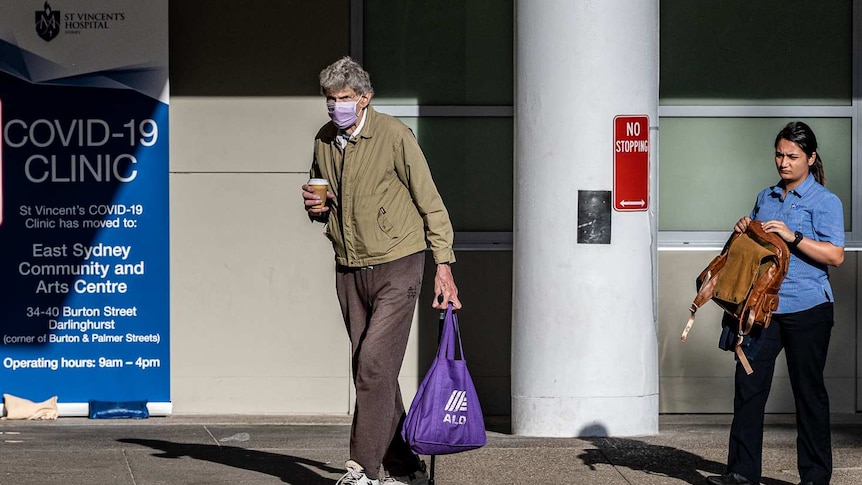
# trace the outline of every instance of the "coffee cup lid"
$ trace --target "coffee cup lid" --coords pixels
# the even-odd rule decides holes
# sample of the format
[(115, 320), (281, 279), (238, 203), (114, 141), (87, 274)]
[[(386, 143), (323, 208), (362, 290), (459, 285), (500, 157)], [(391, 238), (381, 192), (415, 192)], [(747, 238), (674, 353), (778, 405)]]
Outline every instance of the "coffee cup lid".
[(308, 185), (329, 185), (328, 180), (320, 178), (313, 178), (308, 181)]

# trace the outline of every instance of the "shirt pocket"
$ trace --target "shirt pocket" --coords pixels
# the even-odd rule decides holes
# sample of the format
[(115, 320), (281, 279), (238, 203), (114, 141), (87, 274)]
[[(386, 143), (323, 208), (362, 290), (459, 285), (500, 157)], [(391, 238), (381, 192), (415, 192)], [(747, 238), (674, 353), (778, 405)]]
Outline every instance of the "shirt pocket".
[(802, 232), (805, 236), (809, 238), (813, 236), (813, 229), (811, 213), (806, 207), (798, 202), (792, 204), (790, 210), (784, 214), (784, 221), (790, 230)]

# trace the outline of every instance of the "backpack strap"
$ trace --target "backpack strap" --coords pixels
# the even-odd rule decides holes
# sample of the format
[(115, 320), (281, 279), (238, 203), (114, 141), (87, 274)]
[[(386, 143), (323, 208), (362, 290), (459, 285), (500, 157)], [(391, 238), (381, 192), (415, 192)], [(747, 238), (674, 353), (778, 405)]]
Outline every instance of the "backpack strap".
[(778, 292), (783, 275), (779, 275), (776, 258), (776, 265), (772, 266), (755, 281), (745, 306), (742, 310), (739, 320), (739, 331), (741, 335), (748, 335), (756, 323), (766, 328), (770, 325), (772, 313), (778, 308)]
[[(695, 314), (698, 309), (701, 306), (712, 298), (715, 285), (717, 281), (711, 268), (708, 268), (704, 275), (704, 279), (698, 292), (690, 307), (690, 316), (685, 326), (681, 336), (681, 341), (686, 341), (687, 335), (693, 326), (695, 319)], [(722, 259), (716, 270), (722, 265), (724, 260)]]
[(743, 336), (738, 336), (734, 351), (738, 358), (740, 363), (743, 367), (747, 375), (750, 375), (754, 372), (744, 352), (742, 351), (741, 344), (743, 340)]
[(713, 259), (707, 267), (701, 273), (696, 280), (698, 291), (690, 307), (690, 315), (681, 336), (681, 340), (685, 343), (687, 335), (693, 326), (697, 309), (714, 297), (714, 289), (717, 282), (716, 274), (724, 267), (727, 260), (727, 250), (731, 243), (740, 234), (736, 233), (732, 233), (725, 245), (721, 253)]

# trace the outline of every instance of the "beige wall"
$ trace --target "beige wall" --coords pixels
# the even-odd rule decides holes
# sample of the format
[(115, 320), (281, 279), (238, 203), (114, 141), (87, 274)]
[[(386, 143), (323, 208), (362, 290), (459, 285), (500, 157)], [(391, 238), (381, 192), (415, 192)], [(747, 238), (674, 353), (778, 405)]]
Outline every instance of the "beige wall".
[[(695, 295), (694, 279), (719, 251), (661, 251), (659, 255), (659, 338), (660, 410), (666, 413), (711, 413), (732, 412), (734, 362), (732, 354), (718, 349), (721, 314), (717, 305), (710, 302), (698, 311), (694, 327), (685, 343), (681, 342), (679, 337), (689, 315), (688, 309)], [(856, 357), (858, 350), (857, 337), (860, 319), (856, 304), (859, 286), (858, 252), (847, 252), (845, 262), (840, 268), (829, 271), (836, 299), (835, 320), (825, 373), (832, 412), (855, 412), (858, 408), (856, 390), (857, 380)], [(793, 402), (783, 352), (779, 357), (767, 412), (793, 412)]]
[(347, 413), (350, 408), (349, 354), (334, 293), (331, 249), (321, 234), (321, 226), (310, 224), (300, 206), (299, 186), (306, 180), (313, 136), (326, 117), (315, 78), (322, 67), (348, 52), (348, 0), (292, 2), (265, 0), (241, 3), (224, 0), (193, 0), (170, 3), (171, 121), (171, 359), (172, 399), (175, 413)]
[(316, 99), (287, 99), (173, 98), (171, 106), (171, 152), (172, 396), (175, 412), (234, 413), (347, 412), (349, 362), (333, 290), (331, 250), (321, 235), (321, 226), (312, 225), (301, 210), (298, 187), (306, 180), (307, 160), (296, 147), (310, 145), (321, 102)]

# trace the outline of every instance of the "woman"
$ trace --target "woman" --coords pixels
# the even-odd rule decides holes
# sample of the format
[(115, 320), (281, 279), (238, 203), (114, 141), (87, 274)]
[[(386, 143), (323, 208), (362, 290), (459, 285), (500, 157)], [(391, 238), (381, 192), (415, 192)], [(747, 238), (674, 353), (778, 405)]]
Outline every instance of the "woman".
[(770, 326), (761, 333), (749, 348), (754, 374), (747, 375), (739, 362), (736, 367), (735, 382), (734, 416), (730, 431), (727, 474), (707, 478), (710, 485), (758, 484), (761, 477), (764, 412), (772, 381), (776, 357), (784, 347), (796, 409), (797, 437), (797, 464), (802, 484), (827, 485), (831, 479), (832, 465), (829, 402), (823, 375), (833, 320), (833, 294), (828, 275), (828, 266), (839, 266), (844, 260), (844, 233), (842, 204), (838, 197), (826, 189), (822, 162), (818, 154), (815, 134), (806, 123), (790, 122), (778, 134), (775, 141), (775, 163), (781, 181), (759, 192), (752, 212), (737, 222), (733, 230), (742, 233), (753, 219), (761, 220), (764, 230), (776, 234), (788, 243), (791, 253), (789, 269), (779, 291), (779, 307), (773, 315)]

